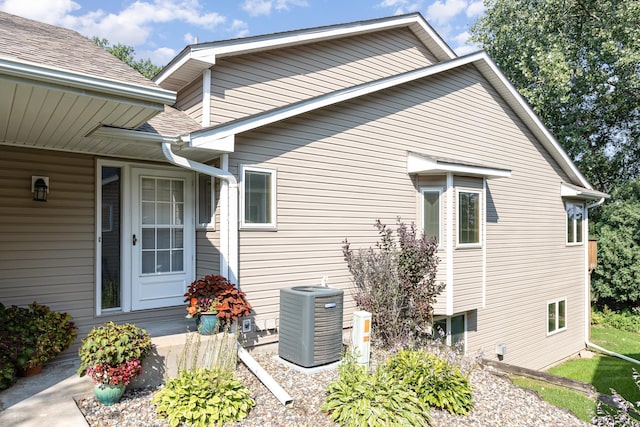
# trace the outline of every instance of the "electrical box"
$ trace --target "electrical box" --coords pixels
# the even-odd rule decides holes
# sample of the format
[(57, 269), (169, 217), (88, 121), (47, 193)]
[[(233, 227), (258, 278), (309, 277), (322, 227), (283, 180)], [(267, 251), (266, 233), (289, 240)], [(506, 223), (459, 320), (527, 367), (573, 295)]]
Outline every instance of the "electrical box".
[(506, 344), (502, 343), (497, 343), (496, 346), (496, 354), (499, 356), (505, 356), (507, 353), (507, 348)]
[(314, 367), (334, 362), (340, 360), (342, 351), (343, 305), (343, 290), (317, 286), (299, 286), (280, 290), (279, 355), (282, 359), (304, 367)]
[(353, 315), (352, 344), (352, 351), (357, 363), (368, 367), (370, 358), (370, 339), (372, 314), (366, 311), (356, 311)]

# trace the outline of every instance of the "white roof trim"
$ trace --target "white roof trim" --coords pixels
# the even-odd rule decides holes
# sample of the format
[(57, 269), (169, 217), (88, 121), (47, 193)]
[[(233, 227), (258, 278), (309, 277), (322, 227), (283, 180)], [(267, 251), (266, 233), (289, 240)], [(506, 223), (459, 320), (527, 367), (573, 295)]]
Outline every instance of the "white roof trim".
[(352, 87), (269, 111), (238, 120), (219, 126), (197, 131), (191, 134), (193, 145), (208, 145), (219, 139), (225, 138), (308, 112), (379, 91), (402, 84), (448, 71), (462, 66), (473, 64), (496, 89), (545, 147), (566, 173), (576, 182), (588, 190), (592, 190), (591, 186), (557, 141), (536, 115), (524, 99), (502, 73), (485, 52), (477, 52), (468, 55), (409, 72)]
[(237, 55), (264, 50), (343, 37), (394, 28), (418, 25), (443, 52), (436, 52), (436, 56), (444, 54), (446, 56), (439, 59), (452, 59), (458, 57), (455, 53), (433, 29), (419, 13), (415, 13), (407, 15), (341, 24), (245, 38), (225, 41), (205, 43), (188, 46), (154, 77), (155, 83), (162, 84), (191, 60), (200, 61), (202, 70), (216, 64), (216, 58), (222, 56)]
[(561, 185), (561, 197), (571, 197), (583, 199), (592, 199), (596, 200), (610, 197), (608, 194), (591, 189), (589, 189), (566, 183), (562, 182)]
[(53, 67), (45, 67), (40, 64), (4, 56), (0, 56), (0, 75), (7, 75), (62, 86), (66, 86), (129, 98), (133, 98), (143, 101), (170, 105), (176, 102), (176, 93), (159, 87), (155, 88), (97, 77)]
[(452, 173), (460, 175), (482, 176), (489, 179), (496, 178), (507, 178), (511, 177), (511, 170), (482, 166), (465, 164), (461, 162), (457, 162), (437, 159), (431, 157), (409, 152), (407, 158), (407, 174), (429, 174)]

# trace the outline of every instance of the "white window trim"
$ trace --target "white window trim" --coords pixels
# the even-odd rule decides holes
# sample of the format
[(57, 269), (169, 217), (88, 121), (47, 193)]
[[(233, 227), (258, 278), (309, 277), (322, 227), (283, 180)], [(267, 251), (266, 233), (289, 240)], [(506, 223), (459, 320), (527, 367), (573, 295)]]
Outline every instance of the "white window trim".
[[(277, 206), (276, 202), (277, 196), (276, 190), (277, 172), (275, 169), (264, 168), (241, 164), (240, 167), (240, 201), (239, 205), (240, 211), (240, 228), (244, 230), (262, 230), (273, 231), (277, 230), (277, 220), (276, 216), (277, 212)], [(271, 223), (260, 223), (258, 224), (245, 222), (245, 171), (268, 173), (272, 174), (271, 185), (271, 219), (272, 219)]]
[[(584, 245), (585, 237), (585, 226), (586, 222), (585, 220), (586, 208), (584, 202), (570, 201), (564, 201), (565, 213), (565, 240), (566, 246), (580, 246)], [(570, 205), (576, 206), (576, 205), (581, 207), (583, 216), (582, 221), (582, 231), (581, 235), (583, 240), (579, 242), (569, 242), (568, 239), (568, 233), (567, 233), (569, 226), (568, 210)], [(577, 221), (572, 220), (573, 226), (574, 238), (577, 234)]]
[[(196, 230), (215, 231), (216, 204), (215, 189), (215, 179), (213, 176), (209, 176), (211, 183), (211, 217), (209, 223), (202, 223), (198, 221), (196, 223)], [(200, 199), (200, 175), (207, 175), (205, 174), (197, 173), (195, 181), (196, 189), (196, 205), (195, 210), (198, 220), (200, 219), (199, 217), (201, 200)]]
[[(568, 318), (567, 314), (568, 310), (567, 297), (562, 297), (552, 300), (548, 300), (545, 307), (546, 312), (545, 314), (546, 322), (546, 326), (547, 336), (555, 335), (556, 334), (562, 332), (566, 330), (568, 325)], [(556, 328), (554, 331), (549, 331), (549, 305), (554, 304), (555, 303)], [(559, 303), (559, 302), (564, 301), (565, 313), (565, 324), (563, 328), (557, 328), (558, 321), (559, 315), (558, 317)]]
[(444, 344), (451, 347), (451, 338), (452, 334), (451, 329), (451, 321), (452, 317), (463, 316), (463, 320), (464, 336), (463, 340), (465, 353), (465, 355), (468, 347), (467, 332), (467, 312), (459, 313), (449, 316), (434, 316), (433, 323), (439, 320), (446, 320), (446, 325), (447, 331)]
[(421, 230), (424, 232), (425, 230), (424, 217), (424, 193), (438, 193), (439, 203), (439, 213), (438, 211), (439, 219), (439, 229), (438, 231), (439, 235), (437, 241), (439, 250), (443, 247), (443, 199), (443, 195), (444, 189), (441, 187), (420, 187), (419, 192), (419, 206)]
[[(456, 239), (456, 248), (483, 248), (483, 228), (485, 213), (483, 191), (480, 189), (459, 187), (461, 188), (456, 188), (455, 201), (456, 199), (456, 225), (455, 229)], [(479, 219), (480, 223), (478, 226), (478, 243), (460, 243), (460, 202), (459, 198), (461, 193), (474, 193), (479, 195)]]

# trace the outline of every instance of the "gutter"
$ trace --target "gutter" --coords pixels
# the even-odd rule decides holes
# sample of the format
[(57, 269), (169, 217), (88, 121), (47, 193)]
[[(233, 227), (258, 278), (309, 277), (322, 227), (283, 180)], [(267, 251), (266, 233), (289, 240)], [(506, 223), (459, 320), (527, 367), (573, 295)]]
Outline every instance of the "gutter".
[[(221, 264), (221, 274), (225, 276), (233, 283), (237, 283), (238, 271), (238, 202), (238, 184), (235, 176), (226, 171), (210, 166), (177, 155), (171, 151), (172, 141), (162, 141), (162, 151), (167, 160), (174, 165), (224, 180), (227, 184), (228, 190), (228, 203), (226, 227), (221, 228), (221, 254), (227, 261)], [(241, 345), (237, 342), (237, 355), (250, 370), (274, 395), (284, 406), (294, 400), (260, 365)], [(226, 238), (223, 240), (223, 233), (226, 229)]]
[(237, 283), (238, 274), (238, 184), (235, 176), (226, 171), (179, 156), (172, 151), (172, 143), (168, 141), (162, 141), (162, 151), (166, 159), (174, 165), (224, 180), (227, 184), (228, 192), (228, 218), (225, 225), (221, 227), (220, 246), (221, 244), (220, 252), (223, 259), (221, 259), (221, 275), (225, 276), (233, 283)]
[[(614, 357), (633, 363), (640, 365), (640, 361), (619, 353), (611, 351), (591, 342), (589, 339), (589, 332), (590, 328), (589, 319), (589, 314), (591, 309), (590, 298), (590, 280), (589, 273), (585, 270), (587, 277), (585, 281), (586, 285), (585, 294), (585, 321), (584, 340), (587, 348), (592, 348), (599, 351)], [(587, 210), (594, 207), (600, 206), (605, 200), (604, 196), (597, 201), (586, 205)], [(585, 252), (585, 257), (588, 257), (588, 248)]]

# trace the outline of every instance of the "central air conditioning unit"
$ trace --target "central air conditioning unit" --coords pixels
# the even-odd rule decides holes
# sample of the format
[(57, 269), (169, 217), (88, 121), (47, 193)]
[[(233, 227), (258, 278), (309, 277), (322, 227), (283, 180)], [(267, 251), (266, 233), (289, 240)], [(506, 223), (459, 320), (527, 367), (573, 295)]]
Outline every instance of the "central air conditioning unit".
[(313, 367), (330, 363), (340, 360), (342, 351), (343, 303), (343, 290), (317, 286), (299, 286), (280, 290), (279, 350), (279, 357), (302, 367)]

